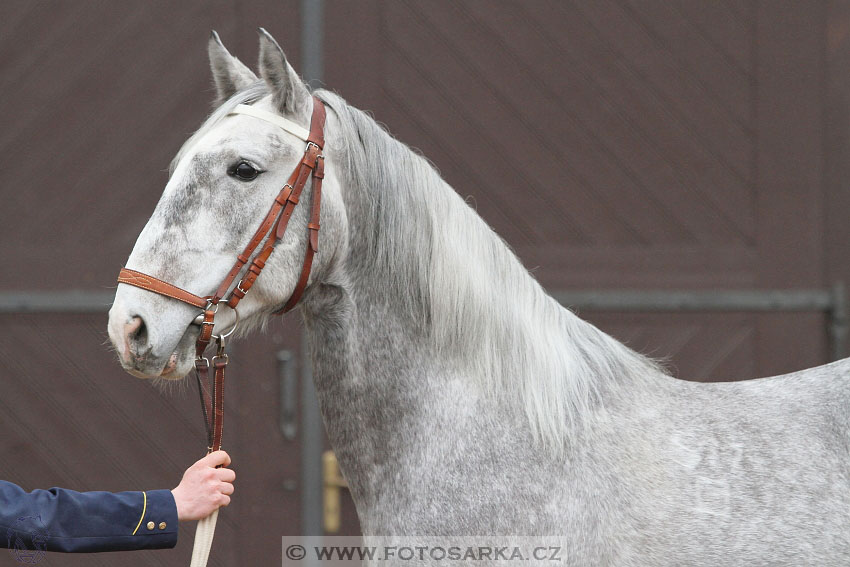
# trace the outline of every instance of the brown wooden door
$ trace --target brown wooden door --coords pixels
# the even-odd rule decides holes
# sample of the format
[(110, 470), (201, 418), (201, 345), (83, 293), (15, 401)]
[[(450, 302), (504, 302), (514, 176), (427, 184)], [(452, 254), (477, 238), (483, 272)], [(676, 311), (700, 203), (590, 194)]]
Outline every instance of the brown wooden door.
[[(628, 1), (515, 3), (411, 1), (336, 3), (328, 14), (327, 82), (360, 108), (370, 109), (399, 139), (421, 150), (509, 244), (540, 281), (549, 289), (695, 289), (828, 288), (844, 268), (824, 263), (823, 139), (824, 21), (836, 8), (783, 2), (782, 7), (748, 2), (632, 2)], [(671, 359), (677, 376), (709, 380), (775, 375), (827, 361), (825, 323), (821, 314), (593, 314), (582, 314), (641, 351)]]
[[(164, 187), (168, 163), (188, 136), (202, 121), (212, 99), (206, 49), (210, 29), (217, 29), (231, 50), (252, 66), (257, 57), (257, 25), (272, 27), (294, 61), (299, 61), (299, 2), (252, 0), (234, 3), (40, 3), (18, 2), (5, 6), (0, 28), (0, 115), (4, 181), (0, 186), (0, 292), (86, 290), (108, 292)], [(58, 486), (79, 490), (133, 490), (175, 487), (186, 467), (203, 455), (205, 442), (194, 383), (161, 390), (124, 373), (106, 345), (107, 300), (97, 315), (54, 314), (0, 315), (0, 477), (31, 489)], [(280, 535), (300, 532), (297, 475), (301, 445), (280, 433), (277, 352), (286, 348), (300, 354), (300, 326), (291, 315), (262, 338), (257, 335), (236, 343), (228, 378), (224, 446), (232, 454), (239, 478), (233, 505), (220, 515), (210, 565), (266, 565), (280, 561)], [(47, 557), (46, 565), (189, 565), (195, 524), (182, 525), (176, 551)], [(15, 564), (13, 557), (2, 551), (0, 565)]]

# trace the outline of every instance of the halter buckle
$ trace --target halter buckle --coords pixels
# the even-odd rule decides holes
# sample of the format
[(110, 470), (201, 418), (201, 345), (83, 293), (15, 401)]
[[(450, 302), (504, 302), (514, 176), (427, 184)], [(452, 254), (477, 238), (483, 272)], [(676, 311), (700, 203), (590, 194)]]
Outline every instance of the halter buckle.
[(225, 353), (226, 341), (226, 335), (217, 338), (217, 351), (216, 355), (212, 359), (213, 366), (217, 360), (223, 360), (225, 365), (228, 364), (229, 360), (227, 353)]
[(205, 316), (202, 312), (202, 314), (197, 315), (193, 321), (192, 320), (192, 325), (200, 326), (203, 325), (215, 325), (214, 321), (207, 321), (205, 320)]

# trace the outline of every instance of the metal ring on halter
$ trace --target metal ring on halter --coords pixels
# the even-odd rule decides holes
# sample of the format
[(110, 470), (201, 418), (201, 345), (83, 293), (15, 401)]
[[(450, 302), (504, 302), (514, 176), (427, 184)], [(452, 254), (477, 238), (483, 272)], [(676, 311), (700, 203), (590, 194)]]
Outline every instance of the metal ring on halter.
[(221, 333), (217, 335), (212, 335), (212, 337), (218, 340), (225, 339), (230, 336), (234, 333), (238, 326), (239, 320), (239, 315), (238, 311), (235, 307), (231, 307), (235, 315), (235, 320), (231, 327), (227, 331), (226, 333)]

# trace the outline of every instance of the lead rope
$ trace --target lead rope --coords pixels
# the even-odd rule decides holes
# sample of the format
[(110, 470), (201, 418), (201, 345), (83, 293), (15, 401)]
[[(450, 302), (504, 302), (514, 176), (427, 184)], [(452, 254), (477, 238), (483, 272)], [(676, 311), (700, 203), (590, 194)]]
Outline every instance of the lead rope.
[[(228, 332), (215, 337), (212, 333), (218, 305), (208, 301), (201, 324), (201, 330), (196, 345), (195, 371), (207, 439), (207, 454), (221, 448), (223, 417), (223, 394), (225, 371), (229, 358), (225, 351), (225, 339), (235, 330), (235, 326)], [(190, 567), (206, 567), (214, 537), (219, 510), (217, 508), (211, 515), (200, 520), (197, 525)], [(217, 354), (213, 358), (214, 377), (208, 389), (210, 361), (204, 355), (205, 350), (214, 337), (217, 345)], [(236, 323), (238, 325), (238, 313)]]
[(197, 525), (190, 567), (206, 567), (208, 562), (210, 552), (213, 541), (219, 511), (217, 508), (211, 515), (200, 520)]
[[(209, 362), (201, 353), (196, 360), (196, 376), (207, 435), (208, 445), (207, 454), (221, 449), (221, 444), (223, 420), (223, 395), (225, 371), (229, 358), (225, 351), (225, 335), (216, 338), (217, 348), (217, 353), (212, 360), (212, 365), (214, 369), (214, 378), (208, 391), (206, 385), (208, 381)], [(197, 525), (190, 567), (206, 567), (213, 542), (219, 509), (216, 509), (212, 514), (200, 520)]]

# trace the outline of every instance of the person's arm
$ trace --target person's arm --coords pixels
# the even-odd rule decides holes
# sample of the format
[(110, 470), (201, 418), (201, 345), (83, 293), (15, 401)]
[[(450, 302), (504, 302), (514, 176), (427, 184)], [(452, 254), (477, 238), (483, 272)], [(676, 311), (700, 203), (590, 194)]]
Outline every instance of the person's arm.
[(216, 452), (203, 458), (187, 470), (179, 486), (172, 491), (158, 490), (143, 492), (79, 492), (58, 488), (28, 492), (11, 483), (0, 480), (0, 546), (22, 549), (70, 552), (91, 552), (170, 548), (176, 545), (178, 534), (178, 520), (200, 519), (220, 506), (229, 503), (229, 496), (233, 491), (232, 481), (236, 474), (230, 469), (214, 469), (218, 465), (228, 465), (231, 459), (223, 452)]
[(168, 548), (176, 546), (178, 531), (177, 511), (173, 497), (169, 489), (143, 492), (79, 492), (58, 488), (28, 492), (11, 483), (0, 481), (0, 546), (22, 549), (71, 552), (86, 552)]

